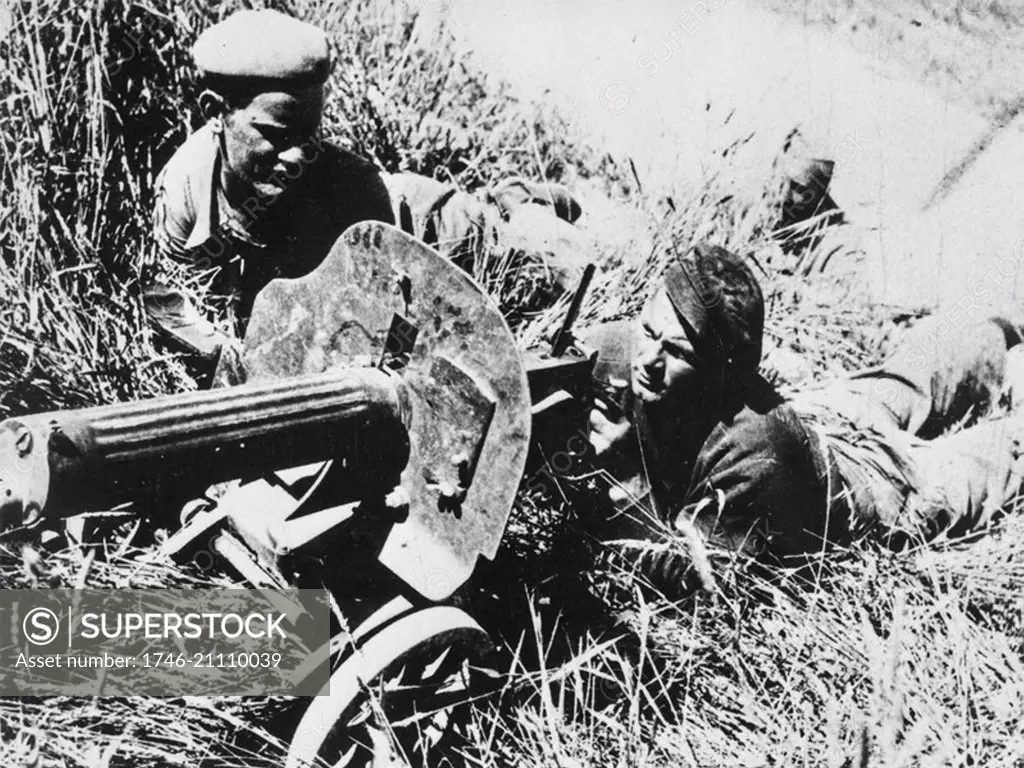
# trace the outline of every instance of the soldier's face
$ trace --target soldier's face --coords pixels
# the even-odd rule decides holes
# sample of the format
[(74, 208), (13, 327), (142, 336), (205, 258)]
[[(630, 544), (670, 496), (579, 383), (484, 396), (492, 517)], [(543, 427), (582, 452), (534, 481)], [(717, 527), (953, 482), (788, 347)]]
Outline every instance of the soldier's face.
[(632, 390), (641, 401), (650, 404), (673, 402), (684, 404), (699, 396), (705, 383), (704, 377), (698, 369), (694, 350), (663, 287), (649, 301), (641, 316), (640, 338), (632, 366)]
[(243, 107), (229, 111), (224, 118), (225, 173), (230, 193), (254, 194), (262, 199), (275, 197), (300, 178), (307, 165), (315, 159), (316, 151), (312, 144), (321, 123), (324, 104), (324, 89), (318, 86), (295, 93), (269, 92), (259, 94)]

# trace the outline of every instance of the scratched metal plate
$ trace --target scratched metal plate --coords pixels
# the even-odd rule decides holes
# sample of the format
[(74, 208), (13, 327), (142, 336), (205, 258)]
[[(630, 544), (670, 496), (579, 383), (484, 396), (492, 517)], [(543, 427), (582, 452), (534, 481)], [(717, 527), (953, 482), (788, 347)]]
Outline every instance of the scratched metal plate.
[[(369, 221), (347, 229), (318, 269), (300, 279), (272, 281), (256, 299), (245, 339), (243, 362), (250, 380), (291, 377), (351, 365), (376, 364), (380, 359), (396, 312), (419, 328), (407, 365), (400, 374), (410, 390), (412, 409), (410, 463), (402, 478), (411, 498), (409, 519), (394, 526), (380, 556), (381, 562), (426, 598), (443, 600), (469, 578), (479, 556), (494, 558), (525, 466), (530, 430), (530, 405), (526, 375), (515, 342), (497, 307), (473, 279), (425, 245), (393, 227)], [(456, 515), (439, 502), (439, 482), (459, 478), (452, 457), (468, 453), (475, 467), (472, 482)]]

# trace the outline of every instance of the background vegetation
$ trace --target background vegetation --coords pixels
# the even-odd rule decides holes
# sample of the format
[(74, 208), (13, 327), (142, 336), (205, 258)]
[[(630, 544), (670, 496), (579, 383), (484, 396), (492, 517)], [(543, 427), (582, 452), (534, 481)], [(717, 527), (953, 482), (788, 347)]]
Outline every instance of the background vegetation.
[[(678, 606), (645, 594), (636, 577), (595, 560), (575, 514), (551, 498), (522, 498), (501, 555), (501, 580), (485, 569), (470, 599), (511, 650), (509, 685), (475, 712), (467, 764), (762, 766), (1020, 765), (1024, 759), (1024, 599), (1024, 525), (1012, 516), (989, 536), (892, 555), (868, 544), (824, 558), (816, 585), (799, 585), (782, 573), (739, 578), (727, 567), (715, 593)], [(0, 67), (0, 416), (145, 397), (194, 387), (182, 363), (154, 346), (141, 318), (134, 265), (147, 254), (149, 209), (154, 175), (197, 122), (187, 51), (198, 32), (242, 3), (111, 0), (75, 6), (53, 0), (11, 3)], [(631, 315), (664, 262), (666, 241), (688, 243), (703, 237), (754, 257), (761, 266), (770, 308), (768, 373), (786, 388), (824, 377), (877, 358), (891, 325), (857, 300), (856, 292), (788, 259), (767, 235), (779, 204), (775, 189), (751, 207), (718, 192), (712, 167), (706, 187), (675, 190), (669, 201), (641, 195), (624, 160), (607, 157), (548, 106), (519, 103), (505, 85), (478, 71), (418, 9), (376, 0), (272, 2), (329, 30), (339, 50), (326, 131), (388, 170), (414, 170), (474, 189), (510, 173), (595, 186), (613, 199), (611, 227), (642, 225), (631, 245), (596, 252), (603, 267), (583, 313), (584, 325)], [(275, 703), (263, 700), (0, 700), (0, 764), (84, 767), (195, 765), (214, 754), (234, 765), (256, 764), (245, 758), (226, 759), (226, 746), (246, 734), (271, 765), (282, 745), (260, 725)], [(0, 586), (143, 586), (202, 583), (130, 544), (102, 562), (74, 549), (56, 552), (0, 544)], [(509, 311), (531, 273), (507, 264), (481, 276)], [(524, 346), (538, 343), (560, 315), (557, 307), (534, 315), (511, 315)]]

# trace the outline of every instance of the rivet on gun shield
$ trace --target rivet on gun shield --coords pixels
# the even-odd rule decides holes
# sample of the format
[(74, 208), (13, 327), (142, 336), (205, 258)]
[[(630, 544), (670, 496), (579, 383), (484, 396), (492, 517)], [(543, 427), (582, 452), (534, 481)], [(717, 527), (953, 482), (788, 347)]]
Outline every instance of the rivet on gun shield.
[(411, 498), (409, 492), (404, 486), (398, 485), (390, 492), (385, 497), (385, 505), (387, 509), (393, 512), (400, 513), (407, 512), (411, 502)]
[(31, 451), (33, 443), (32, 432), (26, 427), (20, 425), (15, 435), (15, 444), (19, 457), (26, 457)]

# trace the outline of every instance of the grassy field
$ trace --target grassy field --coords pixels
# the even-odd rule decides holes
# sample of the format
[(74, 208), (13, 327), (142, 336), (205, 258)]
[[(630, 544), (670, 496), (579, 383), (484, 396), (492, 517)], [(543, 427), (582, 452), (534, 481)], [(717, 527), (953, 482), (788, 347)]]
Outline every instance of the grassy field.
[[(823, 557), (815, 584), (797, 583), (788, 573), (754, 574), (724, 562), (715, 591), (680, 605), (654, 599), (637, 580), (601, 560), (586, 534), (587, 507), (569, 509), (552, 497), (522, 497), (497, 564), (486, 568), (464, 598), (507, 649), (508, 684), (472, 714), (466, 765), (635, 766), (1024, 766), (1024, 520), (1010, 515), (986, 536), (893, 554), (868, 543)], [(196, 122), (187, 51), (197, 32), (239, 4), (119, 0), (85, 6), (35, 0), (12, 4), (12, 32), (0, 45), (0, 252), (0, 416), (138, 398), (195, 387), (182, 363), (155, 347), (142, 321), (134, 267), (148, 252), (147, 226), (154, 175)], [(603, 266), (581, 316), (584, 325), (634, 314), (665, 257), (660, 243), (706, 238), (758, 259), (769, 302), (768, 349), (806, 361), (802, 367), (771, 365), (765, 371), (786, 389), (877, 359), (892, 324), (862, 304), (855, 286), (800, 276), (767, 234), (778, 207), (777, 189), (751, 207), (722, 194), (711, 171), (705, 187), (675, 190), (669, 208), (642, 197), (625, 163), (592, 146), (550, 106), (518, 103), (500, 83), (453, 54), (450, 41), (410, 9), (375, 0), (275, 3), (330, 30), (340, 49), (326, 131), (388, 170), (415, 170), (474, 189), (509, 173), (589, 184), (608, 193), (626, 221), (647, 222), (643, 249), (609, 248), (597, 254)], [(272, 765), (283, 745), (261, 728), (273, 700), (129, 699), (0, 700), (0, 765), (79, 768), (258, 763), (226, 754), (241, 734)], [(77, 550), (51, 552), (0, 542), (0, 587), (165, 586), (202, 583), (165, 563), (141, 565), (146, 550), (130, 546), (108, 561), (93, 561)], [(506, 310), (524, 347), (537, 343), (559, 318), (559, 307), (527, 316), (514, 308), (537, 287), (533, 265), (504, 263), (478, 274)], [(821, 14), (826, 23), (884, 11), (848, 2)], [(928, 17), (948, 35), (972, 35), (941, 14)], [(1011, 18), (1012, 8), (995, 0), (988, 23)], [(977, 98), (995, 105), (997, 85)]]

